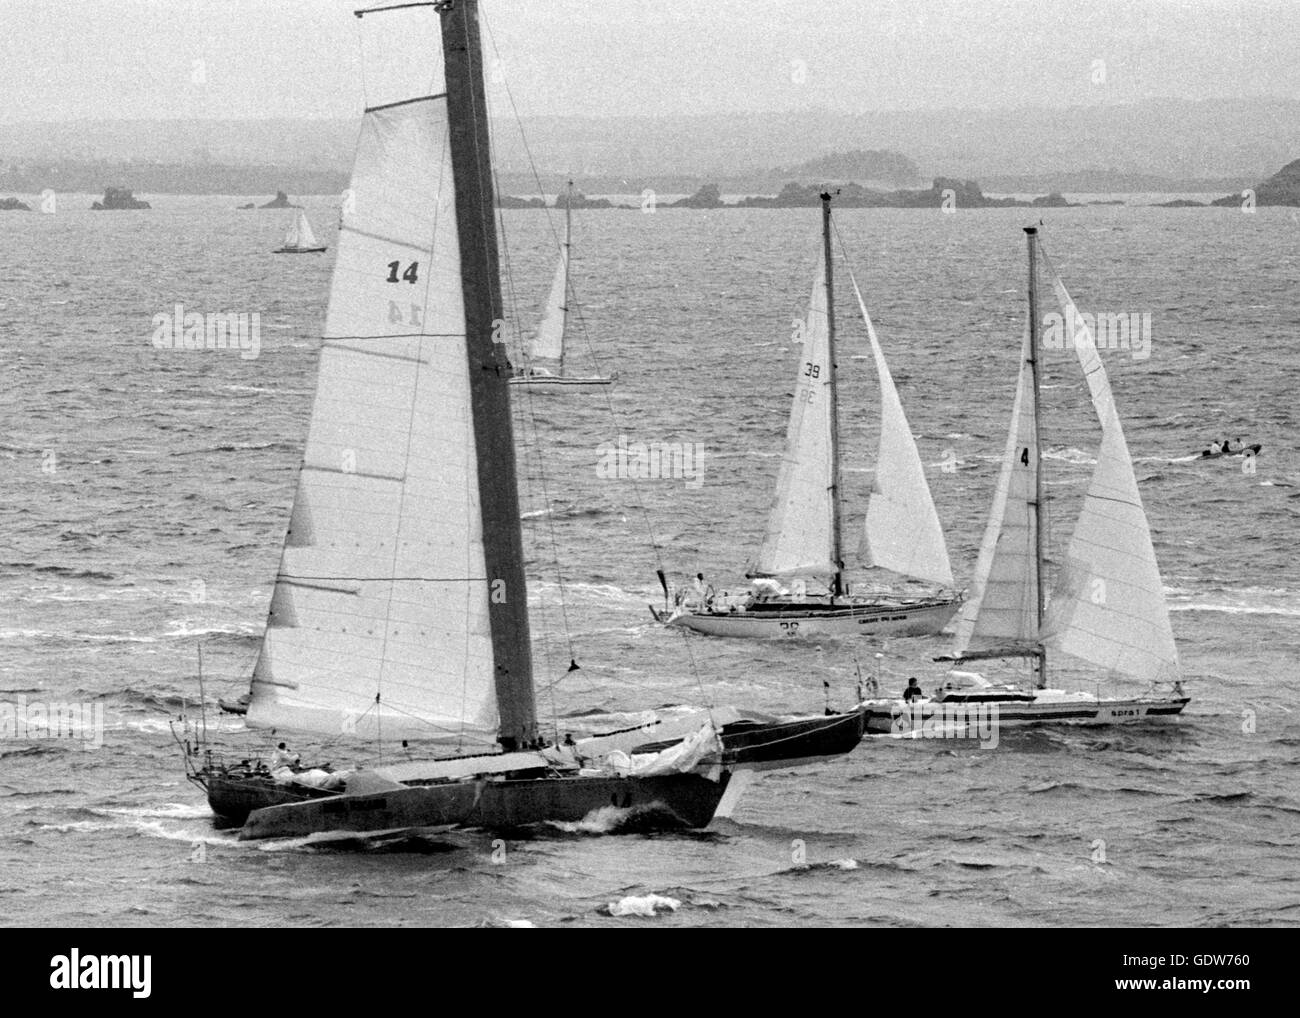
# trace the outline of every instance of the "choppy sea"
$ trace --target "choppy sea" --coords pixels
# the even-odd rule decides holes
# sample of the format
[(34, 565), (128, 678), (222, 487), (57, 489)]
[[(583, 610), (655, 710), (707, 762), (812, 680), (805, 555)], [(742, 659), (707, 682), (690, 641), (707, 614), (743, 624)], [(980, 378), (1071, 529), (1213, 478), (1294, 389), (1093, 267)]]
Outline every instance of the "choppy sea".
[[(56, 214), (4, 214), (0, 232), (0, 704), (80, 704), (102, 720), (102, 740), (0, 737), (0, 924), (62, 926), (452, 925), (877, 926), (1300, 925), (1300, 568), (1300, 418), (1300, 216), (1288, 209), (841, 210), (836, 220), (903, 397), (962, 583), (973, 569), (1006, 434), (1024, 313), (1024, 225), (1043, 218), (1043, 241), (1082, 310), (1151, 316), (1149, 358), (1118, 349), (1105, 355), (1154, 537), (1192, 703), (1182, 718), (1156, 726), (1004, 732), (994, 750), (972, 741), (869, 738), (848, 758), (761, 777), (731, 816), (701, 833), (623, 830), (616, 815), (499, 844), (478, 833), (387, 841), (242, 843), (214, 828), (201, 791), (187, 783), (169, 721), (197, 710), (200, 648), (208, 704), (245, 693), (265, 618), (303, 445), (336, 234), (337, 199), (306, 199), (326, 256), (275, 257), (289, 213), (235, 211), (242, 198), (153, 196), (149, 212), (90, 213), (91, 196), (61, 196)], [(805, 313), (820, 235), (817, 210), (688, 211), (663, 208), (575, 214), (575, 283), (582, 309), (572, 348), (574, 371), (618, 371), (612, 395), (538, 399), (518, 409), (540, 714), (560, 731), (590, 728), (593, 716), (681, 704), (814, 712), (852, 704), (858, 672), (937, 680), (946, 639), (761, 643), (687, 636), (656, 627), (646, 606), (663, 600), (654, 569), (738, 587), (765, 528), (798, 357), (791, 324)], [(1063, 540), (1097, 449), (1083, 382), (1069, 350), (1048, 357), (1044, 413), (1053, 537)], [(848, 518), (856, 532), (868, 486), (878, 418), (864, 332), (841, 296), (840, 365)], [(506, 212), (511, 326), (534, 327), (554, 268), (553, 222), (544, 212)], [(259, 314), (258, 353), (157, 349), (153, 317), (187, 310)], [(601, 455), (619, 440), (692, 443), (696, 474), (635, 480), (600, 476)], [(266, 749), (270, 738), (208, 709), (209, 735), (231, 746)], [(1194, 452), (1225, 435), (1264, 445), (1258, 460), (1195, 461)], [(653, 917), (609, 915), (609, 903), (655, 894), (678, 902)]]

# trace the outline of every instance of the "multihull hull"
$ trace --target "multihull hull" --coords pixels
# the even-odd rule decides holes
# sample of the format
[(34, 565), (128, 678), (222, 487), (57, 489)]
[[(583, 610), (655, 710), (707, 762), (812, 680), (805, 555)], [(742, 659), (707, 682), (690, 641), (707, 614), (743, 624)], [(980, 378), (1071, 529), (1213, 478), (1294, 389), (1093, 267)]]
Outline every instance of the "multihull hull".
[(219, 827), (239, 827), (256, 810), (272, 806), (298, 803), (335, 794), (327, 791), (309, 789), (302, 786), (278, 784), (266, 775), (235, 776), (208, 772), (200, 775), (198, 779), (207, 792), (208, 801)]
[(941, 632), (960, 607), (960, 599), (927, 602), (917, 605), (895, 604), (848, 605), (843, 607), (805, 606), (796, 603), (757, 611), (745, 609), (732, 612), (680, 610), (668, 618), (667, 624), (681, 626), (707, 635), (775, 639), (827, 636), (903, 637), (933, 635)]
[(1108, 725), (1167, 718), (1180, 714), (1190, 701), (1189, 697), (1147, 697), (1100, 699), (1089, 693), (1040, 690), (1035, 692), (1009, 696), (983, 695), (941, 700), (924, 699), (908, 704), (896, 699), (875, 699), (858, 705), (864, 716), (866, 731), (872, 733), (912, 733), (923, 731), (926, 723), (937, 729), (950, 725), (970, 725), (976, 731), (991, 724), (999, 727), (1049, 724)]
[(511, 780), (472, 780), (402, 788), (364, 795), (337, 795), (317, 800), (268, 807), (251, 812), (239, 833), (240, 840), (280, 837), (298, 837), (327, 832), (360, 833), (415, 828), (479, 828), (489, 830), (507, 830), (544, 822), (578, 822), (605, 807), (653, 811), (666, 823), (687, 828), (707, 827), (726, 791), (729, 775), (723, 771), (717, 780), (693, 773), (649, 778), (576, 776)]
[(855, 710), (850, 713), (790, 720), (778, 723), (759, 724), (740, 722), (723, 727), (721, 735), (724, 748), (723, 763), (732, 770), (762, 770), (786, 768), (805, 765), (852, 752), (864, 735), (865, 716)]
[[(865, 716), (859, 710), (846, 713), (768, 721), (740, 720), (722, 725), (720, 731), (723, 753), (720, 763), (730, 771), (779, 769), (799, 766), (850, 753), (862, 739)], [(658, 753), (674, 745), (674, 739), (629, 746), (627, 751), (633, 754)]]

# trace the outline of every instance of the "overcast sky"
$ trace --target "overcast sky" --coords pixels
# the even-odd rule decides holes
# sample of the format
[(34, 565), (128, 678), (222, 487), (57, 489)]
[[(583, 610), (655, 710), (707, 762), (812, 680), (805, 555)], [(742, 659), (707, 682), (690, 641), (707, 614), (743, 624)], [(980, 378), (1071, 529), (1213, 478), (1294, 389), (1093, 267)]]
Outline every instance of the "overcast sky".
[[(501, 57), (494, 90), (497, 113), (507, 80), (523, 115), (591, 116), (784, 111), (814, 107), (842, 111), (1116, 104), (1151, 98), (1300, 97), (1300, 0), (729, 0), (485, 0), (483, 7)], [(360, 110), (361, 23), (350, 14), (357, 0), (0, 0), (0, 119), (11, 122), (89, 118), (352, 117)], [(372, 74), (375, 50), (368, 26), (364, 46)]]

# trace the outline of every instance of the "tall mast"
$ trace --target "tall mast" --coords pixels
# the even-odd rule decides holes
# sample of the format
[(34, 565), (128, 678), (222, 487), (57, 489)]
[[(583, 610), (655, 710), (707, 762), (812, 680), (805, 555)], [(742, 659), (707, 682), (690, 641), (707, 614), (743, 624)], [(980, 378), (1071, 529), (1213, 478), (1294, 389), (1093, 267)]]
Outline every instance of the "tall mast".
[[(1042, 520), (1043, 488), (1041, 445), (1040, 389), (1041, 385), (1038, 300), (1037, 287), (1037, 229), (1029, 226), (1026, 230), (1028, 251), (1028, 296), (1031, 339), (1030, 348), (1030, 361), (1033, 386), (1035, 493), (1034, 497), (1035, 563), (1037, 627), (1041, 634), (1044, 617), (1044, 595), (1043, 572), (1044, 557)], [(1046, 650), (1040, 642), (1038, 646), (1038, 688), (1046, 688)]]
[(824, 191), (821, 195), (823, 211), (823, 247), (828, 343), (830, 415), (831, 495), (832, 509), (832, 543), (835, 572), (832, 590), (832, 598), (844, 594), (841, 524), (841, 473), (840, 469), (834, 303), (831, 230), (830, 194)]
[(565, 344), (567, 329), (571, 248), (571, 203), (573, 187), (571, 179), (566, 186), (566, 213), (564, 243), (562, 255), (563, 259), (564, 289), (561, 299), (561, 327), (559, 369), (559, 375), (564, 376)]
[(510, 368), (504, 345), (493, 342), (494, 323), (503, 318), (487, 115), (478, 19), (478, 0), (445, 0), (437, 6), (441, 15), (450, 141), (466, 327), (471, 410), (476, 447), (491, 634), (499, 717), (499, 742), (506, 751), (536, 743), (536, 718), (514, 443), (507, 385)]

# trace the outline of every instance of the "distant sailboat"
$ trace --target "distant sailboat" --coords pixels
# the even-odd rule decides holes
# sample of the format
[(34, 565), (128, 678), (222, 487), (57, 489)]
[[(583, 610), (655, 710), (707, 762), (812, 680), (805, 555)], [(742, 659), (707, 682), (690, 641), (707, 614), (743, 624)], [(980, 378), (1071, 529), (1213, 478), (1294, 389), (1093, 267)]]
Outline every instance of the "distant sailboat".
[[(516, 370), (509, 384), (539, 391), (609, 387), (618, 376), (603, 377), (599, 376), (580, 377), (565, 375), (565, 346), (572, 293), (570, 279), (571, 247), (571, 207), (573, 186), (570, 180), (566, 193), (564, 239), (543, 318), (532, 341), (526, 366)], [(557, 363), (557, 372), (553, 373), (534, 362), (549, 361)]]
[[(971, 705), (995, 710), (999, 725), (1052, 722), (1101, 724), (1175, 715), (1190, 702), (1181, 687), (1178, 657), (1145, 512), (1106, 373), (1094, 341), (1057, 272), (1040, 248), (1036, 228), (1028, 228), (1029, 308), (1017, 388), (1003, 463), (973, 582), (973, 592), (958, 621), (954, 654), (940, 659), (961, 663), (990, 659), (1027, 658), (1035, 662), (1036, 680), (1032, 687), (992, 684), (976, 673), (955, 670), (936, 696), (911, 702), (880, 697), (863, 702), (869, 731), (891, 731), (904, 714)], [(1037, 283), (1040, 253), (1066, 320), (1080, 323), (1074, 344), (1101, 428), (1101, 444), (1095, 469), (1066, 554), (1066, 565), (1049, 597), (1044, 580), (1043, 484), (1039, 400), (1040, 376)], [(1142, 695), (1105, 698), (1089, 692), (1047, 688), (1047, 657), (1049, 650), (1101, 668), (1109, 678), (1149, 683), (1151, 689)]]
[(299, 209), (293, 217), (283, 246), (272, 253), (320, 253), (326, 251), (328, 247), (318, 244), (304, 210)]
[[(873, 488), (867, 505), (860, 554), (866, 564), (914, 579), (935, 589), (912, 597), (894, 592), (851, 594), (846, 581), (842, 545), (842, 516), (833, 299), (830, 194), (823, 194), (823, 251), (814, 285), (776, 496), (752, 578), (757, 591), (732, 604), (711, 596), (685, 595), (666, 622), (710, 635), (748, 637), (862, 636), (914, 636), (938, 633), (956, 612), (962, 598), (952, 590), (953, 578), (942, 531), (915, 442), (856, 281), (849, 273), (872, 348), (881, 398), (881, 432)], [(809, 594), (808, 581), (823, 582), (830, 578), (825, 594)], [(781, 586), (781, 579), (792, 580), (792, 590)]]
[[(326, 768), (300, 770), (285, 750), (267, 766), (253, 760), (226, 765), (186, 740), (187, 777), (204, 787), (214, 813), (246, 838), (463, 826), (505, 829), (546, 821), (578, 821), (600, 808), (643, 808), (692, 828), (709, 824), (738, 771), (785, 766), (850, 751), (862, 737), (862, 713), (771, 720), (734, 711), (710, 711), (565, 745), (547, 745), (538, 732), (507, 361), (492, 335), (502, 309), (477, 0), (441, 0), (361, 11), (366, 15), (430, 6), (440, 18), (445, 87), (365, 110), (352, 179), (355, 204), (345, 211), (327, 308), (316, 393), (294, 504), (246, 711), (249, 727), (387, 742), (398, 763), (335, 773)], [(408, 739), (434, 757), (414, 760), (391, 744)]]

